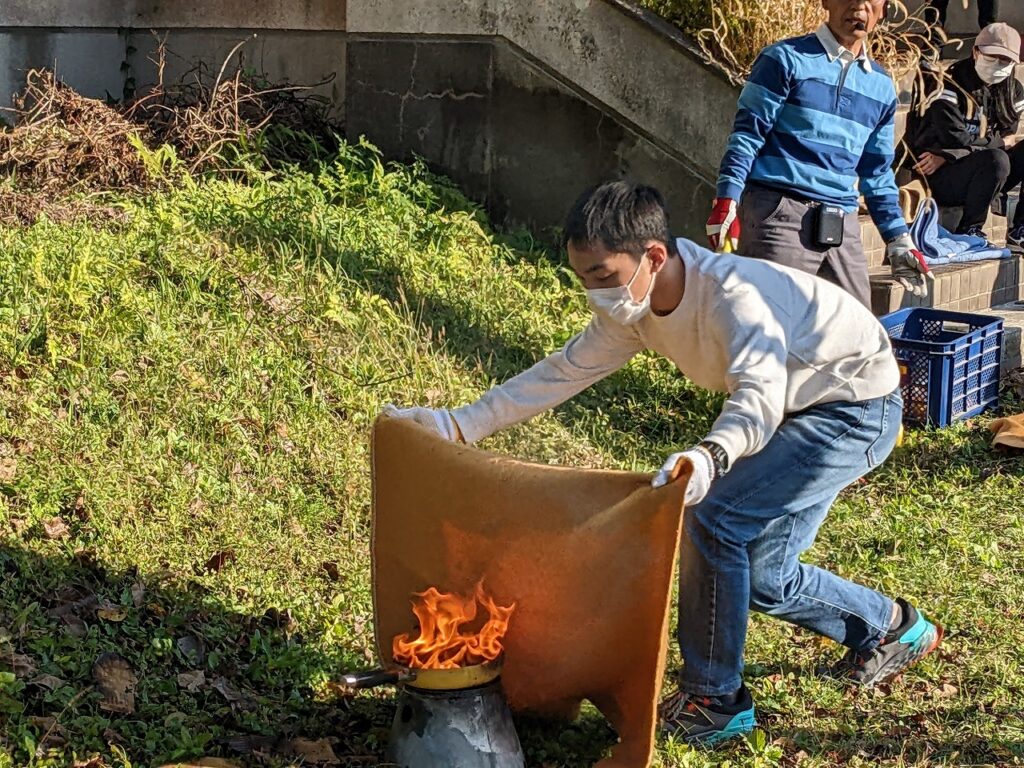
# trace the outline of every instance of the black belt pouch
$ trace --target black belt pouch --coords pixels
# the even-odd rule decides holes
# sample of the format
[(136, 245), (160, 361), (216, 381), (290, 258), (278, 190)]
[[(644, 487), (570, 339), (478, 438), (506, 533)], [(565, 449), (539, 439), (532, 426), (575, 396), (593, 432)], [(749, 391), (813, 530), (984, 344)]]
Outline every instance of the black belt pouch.
[(845, 212), (839, 206), (824, 204), (818, 205), (815, 227), (816, 244), (821, 247), (836, 247), (842, 245), (844, 237), (844, 228)]

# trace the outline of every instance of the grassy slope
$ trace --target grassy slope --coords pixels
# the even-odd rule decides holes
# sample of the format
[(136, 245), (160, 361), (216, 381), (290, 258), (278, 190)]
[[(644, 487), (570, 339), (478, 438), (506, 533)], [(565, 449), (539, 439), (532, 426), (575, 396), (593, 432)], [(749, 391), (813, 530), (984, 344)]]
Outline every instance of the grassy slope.
[[(366, 429), (384, 402), (459, 404), (564, 341), (586, 318), (566, 272), (542, 252), (500, 245), (465, 199), (415, 168), (383, 167), (369, 149), (349, 149), (319, 174), (252, 175), (248, 182), (192, 182), (172, 192), (120, 202), (130, 214), (129, 224), (39, 225), (0, 232), (0, 653), (7, 663), (26, 655), (36, 671), (15, 676), (0, 659), (0, 766), (27, 764), (42, 740), (67, 747), (36, 764), (65, 764), (71, 755), (103, 754), (110, 763), (135, 765), (254, 747), (273, 755), (282, 738), (336, 736), (339, 757), (378, 755), (391, 716), (386, 692), (339, 701), (324, 684), (342, 669), (369, 665)], [(899, 457), (839, 501), (812, 558), (931, 607), (953, 631), (945, 653), (893, 687), (891, 697), (852, 694), (807, 674), (835, 648), (774, 622), (754, 619), (747, 660), (767, 735), (711, 757), (666, 744), (657, 758), (664, 765), (809, 763), (854, 765), (1000, 762), (1024, 758), (1024, 732), (1014, 714), (1024, 695), (1019, 623), (1022, 583), (1022, 461), (990, 454), (978, 425), (911, 437)], [(667, 450), (698, 438), (713, 416), (718, 398), (691, 388), (662, 362), (646, 357), (556, 412), (494, 438), (488, 446), (545, 462), (651, 469)], [(532, 765), (587, 765), (608, 746), (609, 731), (592, 715), (570, 729), (523, 721), (522, 730)], [(101, 712), (91, 662), (106, 649), (121, 652), (138, 673), (137, 713), (127, 716)], [(54, 610), (91, 595), (122, 609), (100, 618), (86, 605), (58, 617)], [(193, 693), (178, 687), (177, 674), (203, 668), (208, 684)], [(49, 538), (43, 523), (56, 517), (67, 523), (68, 535)], [(232, 705), (214, 683), (220, 677), (243, 695)], [(202, 639), (203, 662), (187, 655), (186, 639)]]

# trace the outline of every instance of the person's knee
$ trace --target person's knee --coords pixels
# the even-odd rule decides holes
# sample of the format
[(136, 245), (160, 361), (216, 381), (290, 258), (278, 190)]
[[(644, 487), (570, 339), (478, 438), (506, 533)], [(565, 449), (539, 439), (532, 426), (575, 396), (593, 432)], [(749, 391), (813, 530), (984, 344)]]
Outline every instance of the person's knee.
[(756, 563), (752, 563), (750, 575), (750, 596), (749, 605), (751, 609), (761, 613), (771, 614), (783, 610), (788, 604), (795, 590), (791, 579), (784, 578), (783, 570), (777, 567), (768, 568), (760, 566)]
[(1011, 161), (1007, 152), (1002, 149), (995, 148), (981, 151), (985, 162), (990, 171), (995, 178), (1001, 185), (1008, 177), (1011, 171)]
[(751, 574), (749, 608), (761, 613), (770, 613), (782, 607), (785, 603), (785, 598), (780, 580), (752, 571)]

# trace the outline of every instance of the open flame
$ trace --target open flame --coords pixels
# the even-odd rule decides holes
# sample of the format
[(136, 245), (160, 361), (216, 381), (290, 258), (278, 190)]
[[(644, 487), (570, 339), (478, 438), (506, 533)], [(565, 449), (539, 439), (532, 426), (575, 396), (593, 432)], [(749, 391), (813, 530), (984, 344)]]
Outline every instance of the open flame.
[[(410, 668), (431, 669), (451, 669), (484, 663), (496, 659), (503, 650), (502, 640), (507, 630), (510, 617), (515, 607), (514, 603), (506, 607), (499, 606), (484, 590), (481, 580), (470, 597), (450, 593), (443, 593), (432, 587), (421, 593), (416, 593), (412, 602), (412, 609), (418, 620), (419, 635), (413, 639), (411, 632), (393, 638), (392, 656), (396, 662)], [(481, 623), (477, 619), (479, 606), (485, 609), (489, 617)]]

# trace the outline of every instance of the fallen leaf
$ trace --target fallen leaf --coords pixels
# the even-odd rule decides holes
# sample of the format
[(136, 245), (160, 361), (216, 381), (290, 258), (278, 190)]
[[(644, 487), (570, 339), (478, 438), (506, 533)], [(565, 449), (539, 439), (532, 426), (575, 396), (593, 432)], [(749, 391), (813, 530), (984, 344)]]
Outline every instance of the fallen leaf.
[(945, 683), (932, 691), (932, 697), (942, 699), (956, 696), (959, 692), (957, 686), (947, 683)]
[(266, 753), (272, 750), (279, 740), (266, 736), (251, 734), (232, 734), (223, 739), (223, 743), (227, 748), (234, 752), (247, 755), (255, 753)]
[(47, 538), (54, 540), (66, 537), (69, 533), (69, 529), (66, 523), (59, 517), (55, 516), (42, 521), (43, 530)]
[(255, 704), (252, 698), (248, 696), (235, 687), (228, 679), (222, 676), (215, 679), (211, 685), (211, 687), (223, 696), (232, 706), (237, 705), (241, 708), (246, 709), (251, 709)]
[(106, 764), (100, 756), (94, 756), (85, 760), (77, 760), (72, 763), (72, 768), (107, 768)]
[(18, 678), (28, 678), (36, 672), (36, 667), (33, 659), (27, 655), (10, 652), (0, 652), (0, 668), (8, 669), (14, 673)]
[(52, 675), (41, 675), (29, 681), (29, 684), (39, 686), (47, 689), (53, 691), (64, 686), (66, 684), (64, 680)]
[(127, 617), (128, 611), (124, 607), (113, 605), (109, 605), (98, 608), (96, 613), (99, 618), (112, 622), (122, 622)]
[(325, 738), (314, 741), (300, 738), (296, 738), (287, 743), (287, 748), (290, 753), (301, 758), (306, 762), (325, 765), (336, 765), (340, 762), (332, 747), (331, 741)]
[(92, 593), (78, 599), (63, 603), (47, 611), (47, 615), (54, 618), (61, 618), (82, 613), (91, 613), (95, 607), (99, 604), (98, 598)]
[(30, 725), (40, 731), (40, 736), (36, 749), (45, 752), (46, 750), (58, 748), (65, 746), (67, 742), (66, 733), (54, 717), (48, 716), (34, 716), (28, 718)]
[(110, 383), (116, 385), (120, 385), (128, 382), (130, 378), (128, 373), (123, 370), (117, 370), (110, 375)]
[(45, 732), (46, 731), (57, 726), (57, 719), (51, 716), (30, 716), (28, 720), (31, 726)]
[(340, 569), (336, 563), (330, 561), (326, 561), (321, 564), (322, 569), (330, 581), (334, 582), (338, 582), (342, 580)]
[(16, 474), (18, 464), (17, 459), (12, 456), (6, 456), (0, 459), (0, 482), (12, 482)]
[(103, 696), (99, 707), (106, 711), (127, 714), (133, 713), (135, 708), (134, 696), (137, 678), (128, 661), (116, 653), (108, 652), (98, 657), (94, 663), (92, 673)]
[(88, 632), (87, 626), (83, 620), (77, 616), (73, 615), (67, 615), (62, 617), (65, 627), (65, 632), (72, 637), (83, 638), (87, 636)]
[(193, 694), (206, 684), (205, 674), (202, 670), (184, 672), (177, 675), (178, 686)]
[(352, 698), (357, 694), (356, 689), (344, 683), (333, 681), (329, 681), (324, 684), (324, 690), (334, 696), (341, 698)]
[(196, 665), (200, 665), (205, 661), (206, 655), (206, 649), (205, 642), (200, 638), (191, 635), (187, 635), (180, 638), (176, 641), (176, 646), (180, 653), (184, 656), (192, 663)]
[(85, 505), (85, 497), (80, 493), (71, 504), (69, 510), (76, 517), (83, 522), (89, 519), (89, 511)]
[(270, 625), (284, 630), (289, 633), (293, 632), (297, 627), (297, 623), (291, 613), (290, 609), (286, 609), (282, 611), (274, 607), (270, 607), (264, 614), (264, 618)]
[(125, 740), (123, 736), (109, 727), (103, 730), (103, 738), (107, 743), (108, 745), (113, 744), (126, 744)]
[(233, 550), (224, 550), (216, 553), (207, 561), (204, 567), (206, 571), (218, 573), (225, 565), (235, 562), (236, 556)]
[(145, 588), (143, 582), (136, 580), (131, 587), (131, 592), (133, 604), (136, 608), (141, 608), (144, 603)]
[(239, 764), (222, 758), (212, 757), (204, 757), (186, 762), (169, 764), (159, 767), (162, 768), (240, 768)]

